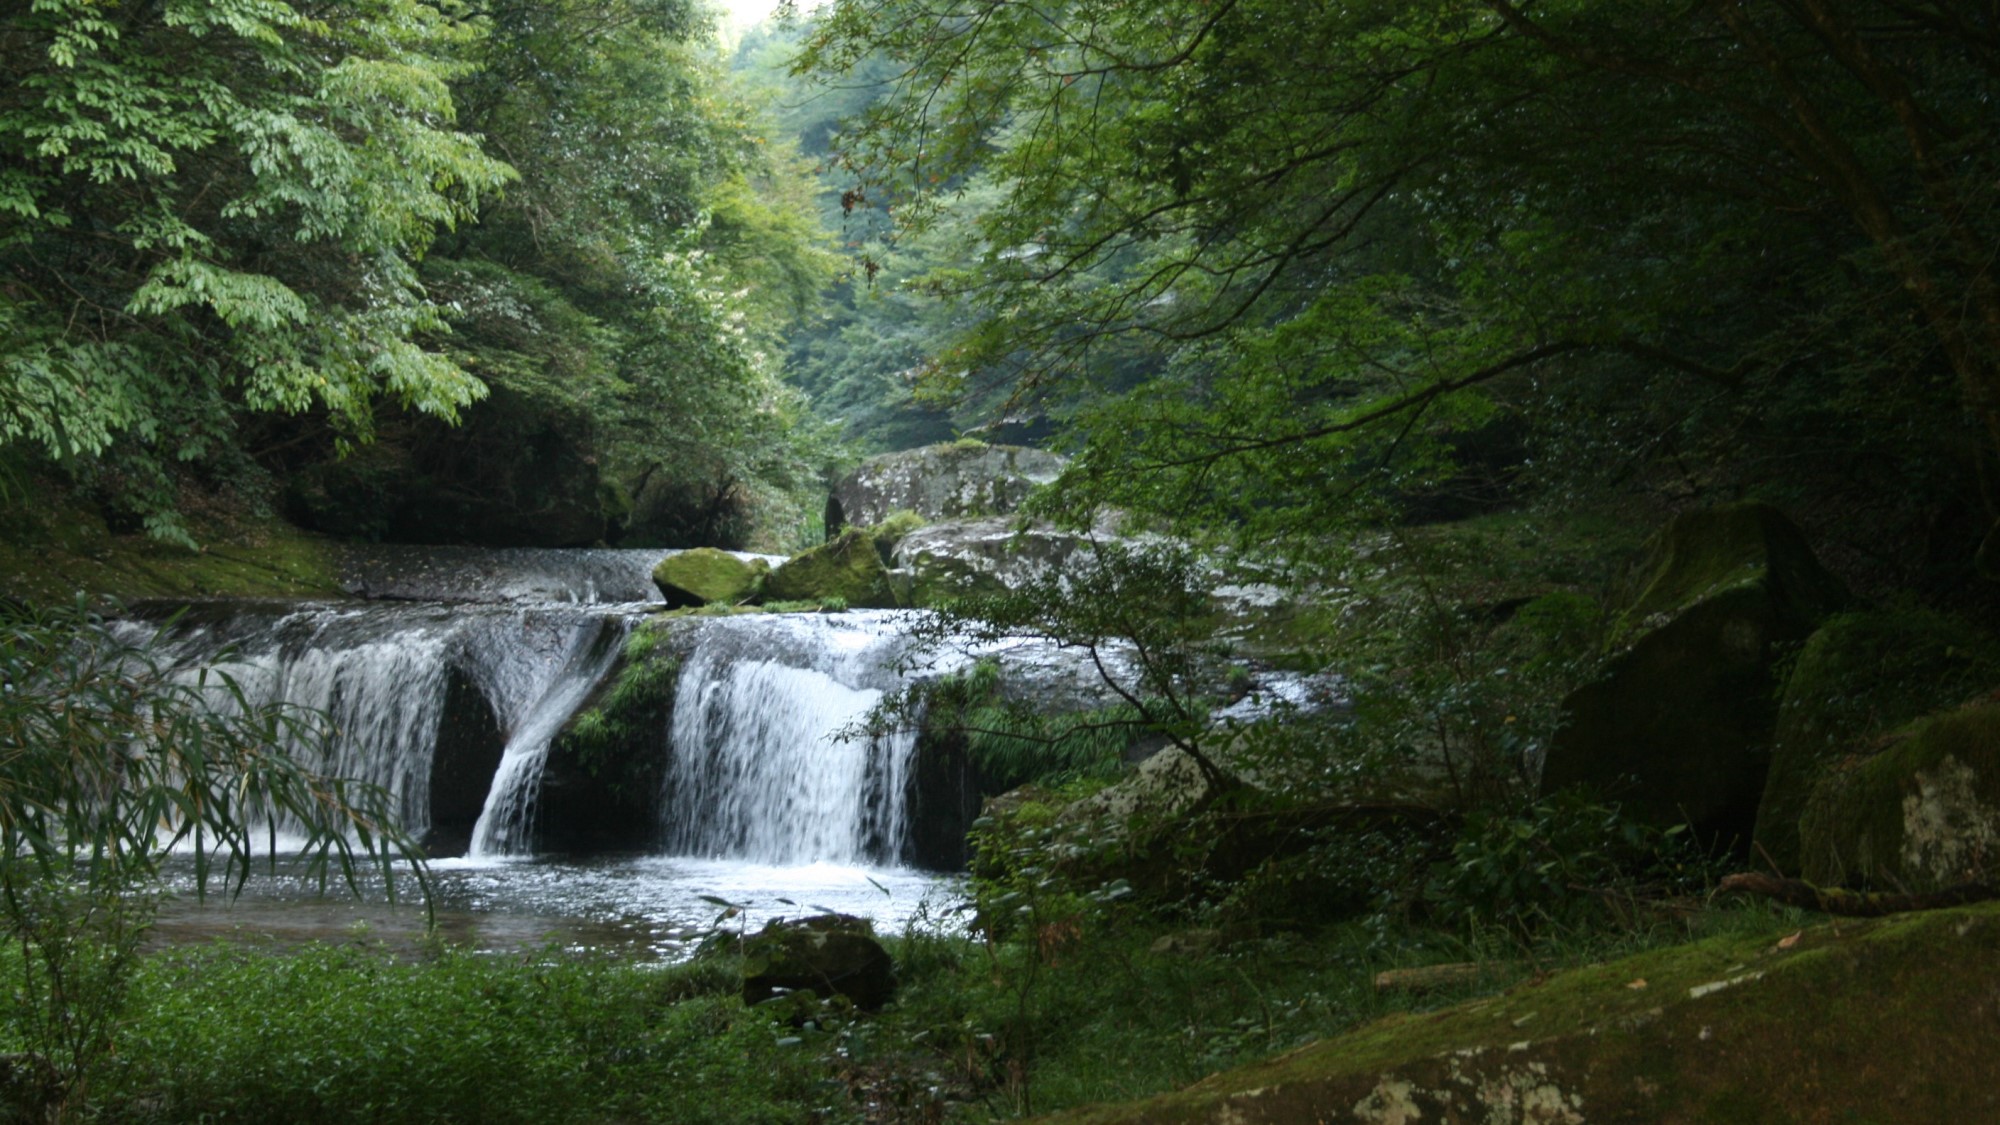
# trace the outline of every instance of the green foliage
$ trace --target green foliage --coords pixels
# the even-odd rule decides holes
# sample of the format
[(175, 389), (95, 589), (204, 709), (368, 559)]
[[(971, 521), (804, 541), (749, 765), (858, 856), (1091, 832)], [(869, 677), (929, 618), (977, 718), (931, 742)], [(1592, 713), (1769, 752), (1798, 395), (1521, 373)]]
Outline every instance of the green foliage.
[[(949, 398), (1013, 416), (1046, 401), (1070, 402), (1080, 458), (1063, 490), (1072, 516), (1106, 505), (1277, 547), (1308, 547), (1339, 527), (1425, 509), (1497, 460), (1497, 495), (1526, 483), (1572, 496), (1638, 484), (1680, 497), (1749, 489), (1827, 500), (1856, 546), (1920, 538), (1976, 486), (1972, 451), (2000, 432), (2000, 295), (1985, 266), (1996, 232), (1993, 98), (1995, 49), (1969, 4), (1943, 4), (1915, 19), (1892, 3), (1759, 9), (1676, 5), (1210, 2), (955, 7), (928, 0), (842, 0), (817, 9), (798, 65), (831, 81), (851, 70), (881, 92), (832, 141), (849, 196), (893, 200), (904, 246), (938, 234), (956, 246), (914, 287), (948, 294), (957, 321), (884, 370), (910, 370)], [(1893, 552), (1897, 567), (1940, 569), (1915, 546)], [(1918, 491), (1934, 508), (1890, 517)], [(1878, 536), (1880, 517), (1907, 534)]]
[(1089, 731), (1142, 727), (1189, 753), (1211, 778), (1220, 772), (1201, 745), (1208, 735), (1204, 686), (1219, 679), (1225, 651), (1214, 639), (1214, 622), (1195, 557), (1184, 545), (1161, 542), (1135, 546), (1107, 541), (1097, 543), (1089, 561), (1007, 592), (956, 599), (913, 625), (911, 632), (922, 644), (939, 645), (952, 638), (978, 643), (1034, 638), (1088, 653), (1103, 685), (1120, 701), (1125, 717), (1103, 722), (1084, 718), (1063, 737), (1073, 757), (1094, 752), (1098, 739), (1073, 740)]
[(999, 664), (981, 660), (966, 670), (919, 685), (914, 691), (920, 702), (924, 732), (931, 738), (961, 738), (969, 761), (978, 771), (984, 788), (998, 793), (1031, 784), (1059, 786), (1076, 780), (1109, 778), (1122, 769), (1125, 750), (1146, 733), (1144, 714), (1128, 704), (1080, 712), (1048, 713), (1001, 697)]
[(819, 1095), (806, 1057), (780, 1050), (765, 1020), (745, 1013), (732, 995), (733, 976), (705, 966), (664, 969), (544, 955), (515, 960), (452, 952), (410, 964), (369, 949), (316, 947), (294, 953), (261, 953), (217, 947), (176, 951), (150, 958), (132, 984), (137, 1018), (121, 1039), (118, 1063), (94, 1098), (101, 1120), (172, 1122), (558, 1122), (624, 1120), (730, 1123), (790, 1122)]
[(1606, 908), (1639, 911), (1641, 900), (1704, 891), (1718, 873), (1687, 840), (1682, 829), (1657, 830), (1622, 817), (1616, 807), (1598, 804), (1575, 792), (1554, 794), (1517, 813), (1473, 812), (1429, 885), (1427, 902), (1450, 924), (1471, 929), (1488, 926), (1527, 935), (1543, 929), (1574, 929), (1604, 921)]
[(478, 380), (416, 339), (443, 322), (416, 277), (415, 264), (439, 230), (471, 218), (481, 200), (513, 175), (457, 130), (447, 82), (463, 72), (455, 58), (478, 34), (435, 9), (399, 1), (309, 13), (283, 3), (223, 2), (140, 7), (114, 19), (97, 4), (64, 1), (10, 14), (3, 61), (13, 80), (0, 100), (0, 259), (12, 283), (0, 304), (0, 442), (28, 444), (129, 497), (157, 535), (184, 535), (162, 502), (163, 473), (176, 462), (216, 459), (231, 448), (235, 412), (324, 410), (345, 440), (366, 439), (378, 398), (447, 419), (484, 394)]

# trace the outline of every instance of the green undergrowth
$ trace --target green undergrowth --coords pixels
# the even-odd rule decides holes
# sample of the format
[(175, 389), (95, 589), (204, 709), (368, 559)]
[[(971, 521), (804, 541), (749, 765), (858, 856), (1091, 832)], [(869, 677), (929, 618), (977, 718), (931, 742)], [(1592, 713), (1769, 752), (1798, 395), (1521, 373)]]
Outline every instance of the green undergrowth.
[[(1051, 714), (1002, 698), (999, 666), (995, 661), (980, 661), (968, 668), (919, 687), (924, 714), (923, 728), (929, 739), (959, 741), (988, 792), (1003, 792), (1027, 784), (1059, 785), (1072, 780), (1108, 780), (1119, 773), (1128, 747), (1151, 732), (1144, 715), (1135, 707), (1123, 704), (1085, 711)], [(914, 696), (896, 705), (907, 709), (920, 702)]]
[(119, 1038), (116, 1061), (90, 1093), (96, 1120), (108, 1122), (470, 1123), (615, 1122), (757, 1123), (802, 1121), (828, 1096), (822, 1071), (806, 1053), (781, 1045), (768, 1018), (743, 1010), (726, 964), (665, 968), (561, 957), (501, 958), (449, 951), (421, 961), (399, 961), (370, 948), (319, 946), (285, 954), (217, 946), (171, 950), (148, 958), (132, 983), (130, 1024)]

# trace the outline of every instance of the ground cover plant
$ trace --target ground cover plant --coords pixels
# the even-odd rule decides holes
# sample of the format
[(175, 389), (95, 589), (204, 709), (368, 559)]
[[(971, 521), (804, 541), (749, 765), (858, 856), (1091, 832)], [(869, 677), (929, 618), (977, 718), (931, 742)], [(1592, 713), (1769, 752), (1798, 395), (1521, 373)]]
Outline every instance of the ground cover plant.
[(544, 952), (506, 958), (442, 949), (412, 959), (360, 942), (275, 952), (226, 944), (166, 950), (150, 954), (131, 982), (129, 1021), (93, 1100), (95, 1120), (123, 1122), (482, 1122), (505, 1123), (652, 1121), (744, 1125), (805, 1120), (832, 1094), (809, 1055), (779, 1042), (770, 1020), (741, 1006), (728, 965), (669, 968)]

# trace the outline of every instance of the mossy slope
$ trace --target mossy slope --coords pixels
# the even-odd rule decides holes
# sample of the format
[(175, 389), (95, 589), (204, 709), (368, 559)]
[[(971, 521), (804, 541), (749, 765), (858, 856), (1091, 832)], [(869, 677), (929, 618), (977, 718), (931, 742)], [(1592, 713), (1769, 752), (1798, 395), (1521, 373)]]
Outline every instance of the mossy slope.
[(1048, 1120), (1076, 1125), (1132, 1122), (1279, 1125), (1331, 1122), (1743, 1123), (2000, 1121), (2000, 904), (1867, 922), (1817, 926), (1792, 939), (1725, 937), (1555, 975), (1498, 996), (1427, 1014), (1394, 1017), (1148, 1101), (1075, 1110)]
[(342, 550), (338, 542), (298, 530), (276, 519), (236, 519), (197, 523), (193, 530), (202, 547), (197, 551), (136, 534), (113, 534), (102, 518), (59, 490), (28, 497), (0, 517), (0, 595), (40, 603), (71, 600), (79, 594), (128, 600), (218, 597), (316, 597), (341, 595), (338, 573)]

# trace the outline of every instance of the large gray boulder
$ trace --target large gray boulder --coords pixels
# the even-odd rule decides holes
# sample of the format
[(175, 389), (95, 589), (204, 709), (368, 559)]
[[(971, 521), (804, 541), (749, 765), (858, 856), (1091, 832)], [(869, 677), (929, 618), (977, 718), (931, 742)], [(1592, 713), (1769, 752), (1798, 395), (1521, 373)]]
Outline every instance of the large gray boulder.
[(834, 485), (826, 510), (826, 531), (830, 538), (848, 526), (875, 526), (897, 511), (912, 511), (929, 520), (1005, 514), (1014, 511), (1035, 487), (1055, 480), (1067, 462), (1062, 456), (1031, 448), (963, 441), (870, 457)]
[(891, 564), (909, 583), (908, 604), (925, 606), (947, 598), (999, 593), (1018, 588), (1060, 574), (1067, 566), (1083, 564), (1091, 550), (1091, 541), (1082, 535), (1037, 525), (1022, 527), (1011, 517), (990, 517), (952, 520), (923, 526), (903, 536), (895, 546)]

